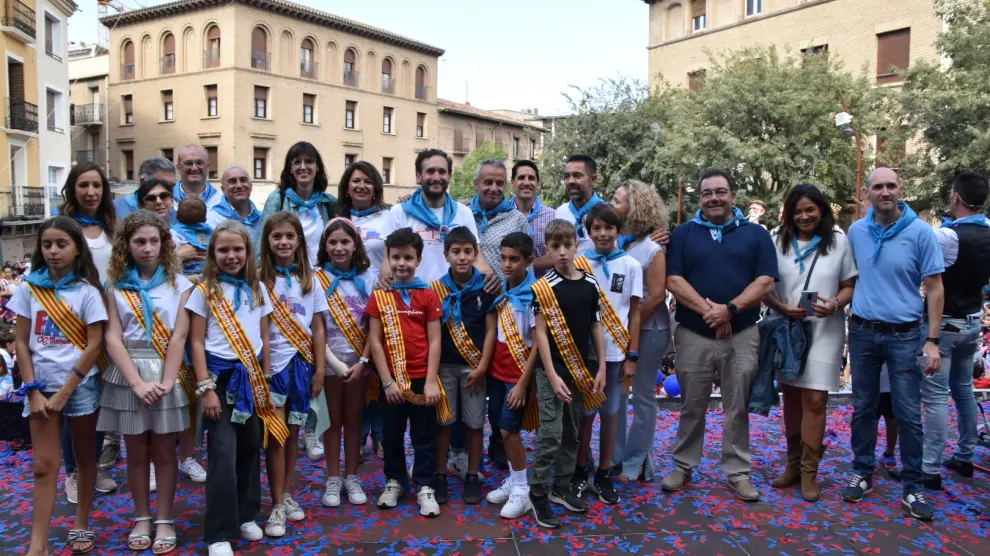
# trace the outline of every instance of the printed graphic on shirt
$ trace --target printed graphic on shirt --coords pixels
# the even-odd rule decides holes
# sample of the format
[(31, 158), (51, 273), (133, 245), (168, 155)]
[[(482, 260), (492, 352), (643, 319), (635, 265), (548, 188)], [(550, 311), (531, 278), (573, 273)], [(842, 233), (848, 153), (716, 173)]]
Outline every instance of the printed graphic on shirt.
[(71, 345), (71, 341), (65, 336), (56, 324), (54, 320), (49, 318), (47, 312), (43, 311), (38, 311), (33, 321), (34, 325), (34, 333), (37, 337), (37, 345), (53, 346)]
[(384, 239), (379, 231), (377, 230), (359, 227), (359, 232), (364, 242), (371, 240)]
[(306, 316), (306, 309), (300, 298), (286, 296), (285, 294), (279, 294), (279, 300), (283, 305), (289, 309), (291, 313), (295, 315)]
[(620, 294), (623, 293), (624, 282), (625, 280), (625, 275), (616, 273), (612, 275), (611, 285), (610, 288), (611, 292)]

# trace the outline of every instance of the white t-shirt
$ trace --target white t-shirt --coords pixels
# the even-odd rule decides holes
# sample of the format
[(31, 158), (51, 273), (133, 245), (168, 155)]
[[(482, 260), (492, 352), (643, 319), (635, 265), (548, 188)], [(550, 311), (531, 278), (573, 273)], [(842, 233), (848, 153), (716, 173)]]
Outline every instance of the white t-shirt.
[(371, 264), (371, 270), (378, 274), (383, 260), (385, 256), (384, 240), (386, 236), (383, 232), (390, 213), (390, 210), (384, 210), (362, 217), (352, 218), (352, 223), (357, 227)]
[(585, 250), (594, 250), (594, 243), (584, 226), (584, 222), (577, 223), (575, 218), (569, 207), (569, 202), (562, 205), (556, 209), (556, 218), (565, 220), (574, 225), (577, 229), (585, 231), (583, 237), (578, 232), (578, 247), (577, 252), (580, 256)]
[[(20, 317), (31, 321), (31, 331), (29, 344), (35, 379), (46, 384), (45, 392), (57, 392), (65, 382), (82, 353), (62, 332), (33, 295), (29, 287), (17, 288), (7, 307)], [(59, 296), (87, 326), (91, 324), (107, 320), (107, 314), (103, 300), (96, 288), (83, 282), (78, 290), (59, 290)], [(81, 384), (97, 373), (97, 367), (95, 363), (87, 372), (87, 376)]]
[[(424, 245), (421, 264), (417, 269), (416, 276), (425, 282), (429, 283), (442, 277), (449, 270), (449, 264), (444, 257), (443, 240), (439, 231), (428, 228), (423, 222), (407, 214), (400, 203), (390, 209), (386, 222), (382, 230), (382, 236), (386, 237), (394, 231), (403, 228), (409, 227), (422, 238)], [(463, 226), (468, 228), (477, 239), (478, 233), (475, 221), (470, 208), (460, 203), (455, 203), (457, 210), (451, 227)], [(432, 209), (442, 223), (444, 207)]]
[(112, 252), (112, 242), (110, 242), (105, 232), (102, 230), (100, 236), (94, 239), (87, 237), (86, 238), (94, 264), (97, 268), (101, 284), (106, 284), (108, 276), (108, 270)]
[[(311, 322), (315, 318), (319, 318), (319, 314), (328, 311), (328, 305), (321, 285), (316, 277), (312, 276), (312, 286), (308, 294), (303, 294), (299, 279), (293, 279), (291, 288), (287, 286), (287, 280), (282, 276), (278, 276), (275, 281), (274, 290), (282, 304), (287, 306), (291, 315), (302, 327), (311, 338), (312, 336)], [(298, 351), (278, 327), (279, 326), (270, 318), (271, 368), (272, 374), (277, 374), (286, 368), (292, 358)]]
[(323, 220), (318, 211), (315, 217), (310, 210), (298, 210), (297, 215), (302, 225), (304, 237), (309, 257), (309, 263), (311, 268), (316, 266), (317, 258), (320, 248), (320, 241), (324, 226)]
[(11, 356), (5, 349), (0, 348), (0, 357), (2, 357), (6, 365), (8, 373), (12, 373), (14, 364), (13, 358)]
[[(643, 298), (643, 270), (641, 264), (628, 254), (608, 262), (610, 274), (606, 277), (603, 266), (596, 261), (589, 260), (599, 285), (618, 315), (624, 327), (628, 329), (628, 319), (631, 301), (632, 297)], [(603, 329), (606, 347), (606, 362), (620, 362), (625, 360), (625, 356), (603, 323)], [(597, 357), (592, 343), (592, 348), (589, 352), (589, 358)]]
[[(182, 275), (176, 275), (177, 288), (173, 288), (167, 282), (153, 288), (148, 292), (154, 303), (154, 308), (169, 331), (174, 331), (181, 296), (189, 289), (193, 287), (192, 283)], [(144, 326), (144, 317), (134, 314), (122, 291), (114, 288), (113, 293), (122, 329), (122, 339), (127, 340), (146, 340), (147, 336)]]
[[(238, 356), (233, 350), (224, 333), (217, 322), (213, 317), (210, 309), (207, 305), (202, 290), (197, 287), (193, 291), (186, 305), (186, 309), (206, 319), (207, 325), (205, 344), (206, 351), (217, 357), (228, 360), (237, 360)], [(271, 313), (272, 307), (266, 287), (260, 287), (264, 303), (263, 307), (255, 303), (253, 309), (242, 292), (242, 304), (235, 314), (253, 347), (256, 355), (260, 355), (263, 347), (260, 325), (261, 319)], [(226, 298), (233, 308), (235, 286), (221, 282), (220, 286)]]
[[(362, 297), (353, 281), (343, 280), (339, 283), (338, 288), (346, 304), (352, 315), (364, 331), (368, 332), (368, 318), (365, 310), (375, 285), (378, 281), (378, 273), (370, 268), (357, 276), (365, 282), (368, 298)], [(361, 355), (355, 352), (328, 311), (326, 317), (327, 343), (329, 347), (339, 360), (349, 366), (355, 364)]]
[[(658, 253), (665, 252), (665, 249), (647, 236), (631, 244), (626, 250), (628, 255), (637, 260), (641, 265), (643, 272), (643, 300), (650, 295), (649, 268)], [(661, 303), (647, 320), (641, 323), (641, 329), (654, 330), (667, 330), (670, 326), (670, 318), (666, 303)]]

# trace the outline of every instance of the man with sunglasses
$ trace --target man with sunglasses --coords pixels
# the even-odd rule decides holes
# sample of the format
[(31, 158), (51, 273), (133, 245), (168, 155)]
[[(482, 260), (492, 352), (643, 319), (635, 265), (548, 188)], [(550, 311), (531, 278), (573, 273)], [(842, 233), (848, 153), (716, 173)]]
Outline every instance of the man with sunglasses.
[[(152, 179), (158, 179), (169, 183), (171, 188), (176, 184), (176, 168), (169, 159), (159, 156), (154, 156), (143, 161), (140, 165), (138, 175), (139, 187)], [(122, 220), (129, 214), (142, 208), (143, 203), (135, 190), (135, 194), (114, 200), (115, 213), (118, 219)], [(176, 221), (172, 212), (172, 224)]]
[[(841, 496), (848, 502), (858, 502), (873, 490), (872, 474), (875, 466), (876, 430), (881, 368), (886, 363), (889, 375), (894, 413), (898, 422), (903, 484), (902, 506), (911, 517), (928, 521), (934, 518), (934, 510), (923, 494), (922, 468), (923, 436), (921, 417), (921, 392), (924, 376), (937, 374), (941, 364), (939, 348), (944, 293), (941, 275), (944, 271), (943, 255), (934, 231), (902, 200), (903, 190), (896, 172), (888, 168), (877, 168), (867, 179), (867, 197), (870, 207), (865, 217), (851, 225), (848, 235), (860, 273), (852, 302), (848, 336), (854, 410), (851, 423), (851, 445), (854, 457), (851, 476)], [(921, 323), (925, 304), (920, 291), (923, 282), (927, 297), (928, 322), (926, 330)], [(923, 351), (925, 363), (919, 362), (919, 350)]]

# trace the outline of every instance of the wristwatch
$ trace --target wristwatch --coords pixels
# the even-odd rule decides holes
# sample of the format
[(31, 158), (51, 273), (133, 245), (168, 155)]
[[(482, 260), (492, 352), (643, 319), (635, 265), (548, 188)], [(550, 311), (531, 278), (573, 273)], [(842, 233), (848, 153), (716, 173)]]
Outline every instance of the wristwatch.
[(360, 357), (359, 359), (359, 363), (366, 367), (369, 365), (370, 360), (366, 357)]
[(638, 362), (640, 358), (639, 354), (635, 351), (628, 351), (626, 355), (626, 359), (627, 361)]
[(738, 314), (738, 309), (737, 307), (734, 303), (730, 302), (727, 304), (727, 308), (730, 314), (734, 316)]
[(927, 337), (926, 339), (926, 343), (931, 343), (937, 346), (940, 344), (940, 337)]

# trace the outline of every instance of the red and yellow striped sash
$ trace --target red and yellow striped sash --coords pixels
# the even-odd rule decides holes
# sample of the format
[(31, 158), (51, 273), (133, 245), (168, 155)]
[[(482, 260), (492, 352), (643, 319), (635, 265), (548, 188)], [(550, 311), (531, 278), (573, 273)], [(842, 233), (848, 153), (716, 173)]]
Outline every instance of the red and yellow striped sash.
[[(184, 361), (180, 365), (178, 381), (189, 399), (190, 425), (190, 432), (194, 434), (196, 425), (197, 408), (195, 392), (194, 374)], [(157, 311), (153, 311), (153, 329), (151, 333), (152, 345), (164, 362), (171, 336), (170, 332)], [(144, 328), (143, 305), (139, 292), (127, 290), (120, 290), (136, 318)]]
[(248, 371), (257, 414), (261, 419), (266, 433), (272, 434), (281, 445), (290, 435), (286, 425), (275, 412), (271, 403), (269, 387), (261, 365), (249, 340), (230, 303), (222, 293), (216, 294), (211, 298), (207, 295), (205, 282), (197, 286), (207, 300), (210, 310), (238, 358)]
[[(65, 301), (57, 298), (54, 289), (42, 288), (27, 283), (34, 297), (35, 297), (59, 329), (79, 351), (85, 351), (88, 345), (87, 325), (83, 321), (71, 308)], [(97, 365), (100, 370), (106, 369), (109, 363), (105, 353), (102, 349), (97, 361)]]
[(269, 288), (269, 293), (273, 304), (272, 319), (275, 323), (280, 331), (306, 360), (310, 365), (315, 365), (312, 336), (308, 334), (299, 322), (293, 318), (289, 309), (285, 304), (281, 302), (273, 288)]
[[(412, 392), (410, 379), (406, 371), (407, 363), (405, 347), (399, 314), (394, 292), (378, 290), (373, 293), (380, 312), (385, 341), (385, 346), (392, 365), (392, 375), (406, 400), (417, 405), (425, 405), (425, 396)], [(437, 406), (437, 416), (440, 421), (447, 421), (451, 419), (451, 414), (448, 401), (441, 382), (438, 377), (437, 382), (440, 394), (440, 400)]]
[[(446, 325), (450, 333), (452, 338), (460, 353), (467, 363), (476, 368), (480, 363), (482, 354), (473, 341), (466, 330), (463, 321), (459, 323), (455, 323), (453, 318), (447, 320)], [(437, 280), (430, 283), (431, 287), (442, 300), (451, 294), (451, 290), (444, 285), (441, 280)]]
[[(599, 281), (599, 289), (601, 304), (602, 323), (613, 339), (616, 346), (621, 350), (623, 354), (627, 353), (629, 344), (631, 339), (627, 327), (623, 325), (620, 317), (608, 298), (605, 290)], [(594, 275), (590, 262), (586, 257), (583, 256), (575, 260), (575, 267)]]
[[(497, 309), (499, 324), (502, 328), (506, 343), (513, 360), (519, 369), (520, 373), (525, 373), (526, 365), (531, 353), (531, 348), (527, 347), (523, 339), (516, 321), (512, 313), (512, 306), (510, 301), (506, 299), (501, 302)], [(525, 409), (522, 427), (525, 430), (536, 431), (539, 426), (539, 414), (535, 389), (531, 388), (528, 394), (527, 404)]]
[(588, 370), (566, 322), (559, 304), (550, 284), (546, 278), (540, 278), (532, 287), (534, 293), (538, 300), (540, 308), (545, 318), (548, 330), (553, 337), (566, 366), (575, 382), (584, 395), (586, 409), (595, 409), (602, 406), (606, 400), (604, 393), (594, 395), (594, 386), (595, 380)]
[[(336, 325), (350, 345), (354, 352), (360, 356), (363, 352), (367, 337), (366, 333), (351, 312), (338, 287), (331, 295), (327, 296), (327, 301), (330, 315)], [(366, 404), (378, 400), (381, 383), (377, 373), (371, 373), (366, 390), (365, 398)], [(324, 270), (318, 270), (316, 275), (325, 293), (332, 283), (332, 276)]]

